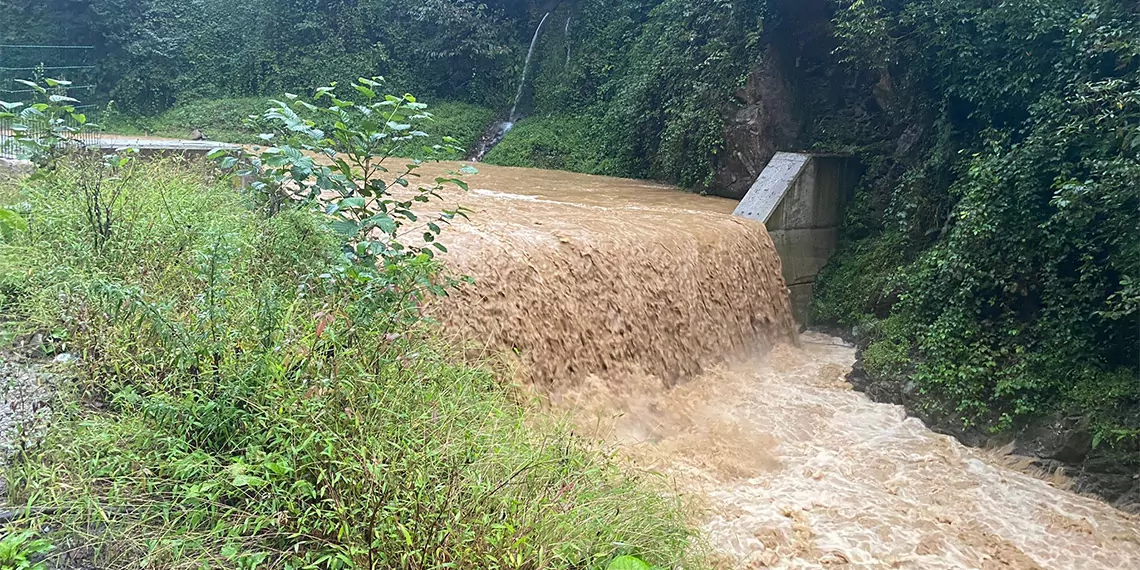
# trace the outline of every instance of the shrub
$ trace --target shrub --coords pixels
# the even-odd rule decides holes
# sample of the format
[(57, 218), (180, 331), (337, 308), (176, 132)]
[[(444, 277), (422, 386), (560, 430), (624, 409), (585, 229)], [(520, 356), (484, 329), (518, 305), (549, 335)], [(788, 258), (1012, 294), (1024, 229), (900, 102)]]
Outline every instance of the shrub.
[(592, 132), (593, 126), (588, 119), (563, 116), (542, 116), (523, 119), (506, 134), (501, 142), (488, 153), (483, 161), (491, 164), (561, 170), (593, 174), (619, 174), (606, 158)]

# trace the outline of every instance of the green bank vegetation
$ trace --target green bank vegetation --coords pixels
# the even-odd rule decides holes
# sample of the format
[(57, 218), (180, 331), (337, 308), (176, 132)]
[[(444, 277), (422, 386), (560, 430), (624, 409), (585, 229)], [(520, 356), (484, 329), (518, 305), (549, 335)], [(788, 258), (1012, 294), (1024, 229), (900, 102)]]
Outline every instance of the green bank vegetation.
[(829, 145), (845, 145), (859, 153), (869, 168), (844, 227), (845, 245), (820, 278), (815, 306), (819, 318), (861, 330), (866, 369), (873, 378), (914, 386), (918, 407), (946, 424), (1003, 431), (1043, 417), (1078, 415), (1088, 420), (1094, 443), (1116, 445), (1125, 461), (1135, 462), (1140, 428), (1140, 381), (1136, 349), (1140, 344), (1140, 96), (1140, 7), (1132, 3), (1060, 0), (996, 4), (975, 0), (943, 0), (936, 2), (847, 2), (835, 17), (840, 53), (853, 79), (876, 84), (876, 117), (831, 116)]
[[(622, 469), (606, 452), (533, 409), (485, 369), (462, 361), (437, 340), (434, 326), (420, 315), (423, 302), (463, 284), (442, 278), (432, 252), (446, 250), (446, 222), (460, 213), (416, 214), (446, 184), (463, 185), (462, 177), (422, 181), (414, 175), (419, 162), (381, 158), (413, 139), (425, 139), (426, 107), (412, 98), (379, 95), (375, 81), (360, 79), (355, 104), (324, 88), (312, 102), (298, 98), (272, 107), (261, 116), (277, 129), (271, 145), (254, 155), (217, 156), (220, 167), (251, 177), (253, 183), (241, 193), (211, 164), (175, 159), (145, 162), (128, 153), (105, 157), (53, 152), (32, 177), (0, 185), (5, 231), (0, 242), (0, 307), (8, 333), (42, 333), (47, 354), (70, 354), (69, 380), (59, 387), (48, 439), (22, 453), (7, 470), (10, 515), (0, 553), (6, 568), (40, 568), (45, 552), (49, 563), (184, 568), (633, 568), (698, 566), (684, 509), (651, 476)], [(63, 147), (68, 127), (57, 119), (75, 112), (67, 100), (51, 100), (34, 112), (59, 127), (45, 141)], [(411, 228), (425, 234), (417, 247), (401, 238)], [(340, 122), (326, 133), (316, 125), (333, 114)], [(325, 165), (298, 151), (336, 155)], [(397, 200), (390, 188), (419, 189)], [(314, 192), (333, 196), (318, 207)]]

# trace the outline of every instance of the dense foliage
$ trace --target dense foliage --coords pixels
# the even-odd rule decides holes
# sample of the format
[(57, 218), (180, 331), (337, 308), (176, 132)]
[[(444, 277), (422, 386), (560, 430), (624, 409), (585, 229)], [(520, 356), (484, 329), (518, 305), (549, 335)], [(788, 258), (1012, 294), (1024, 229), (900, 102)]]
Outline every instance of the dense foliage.
[[(290, 90), (306, 90), (335, 80), (348, 81), (360, 74), (386, 76), (403, 90), (503, 107), (508, 102), (500, 88), (513, 74), (519, 42), (516, 21), (505, 17), (508, 10), (520, 16), (522, 1), (481, 2), (436, 0), (425, 2), (321, 0), (98, 0), (4, 0), (5, 25), (0, 30), (0, 44), (85, 44), (95, 46), (100, 91), (127, 112), (151, 114), (192, 99), (281, 93)], [(8, 57), (26, 59), (58, 57), (54, 51), (9, 50)]]
[[(129, 125), (138, 115), (152, 116), (176, 106), (217, 107), (194, 100), (224, 98), (241, 107), (251, 97), (306, 90), (335, 80), (346, 84), (360, 74), (386, 77), (392, 89), (419, 93), (430, 100), (461, 101), (505, 113), (512, 105), (531, 35), (548, 12), (519, 111), (559, 122), (568, 115), (585, 117), (573, 128), (598, 146), (597, 159), (562, 158), (572, 152), (558, 150), (555, 162), (577, 170), (670, 180), (693, 186), (710, 182), (722, 144), (722, 112), (758, 54), (766, 2), (733, 0), (653, 0), (617, 3), (588, 0), (573, 2), (434, 0), (427, 2), (316, 0), (199, 0), (179, 1), (5, 0), (10, 25), (0, 30), (0, 43), (37, 44), (65, 43), (94, 45), (101, 102), (112, 100)], [(10, 54), (32, 65), (61, 56), (57, 51), (10, 50)], [(180, 135), (212, 124), (191, 124), (196, 116), (174, 114), (169, 130)], [(557, 130), (543, 134), (539, 146), (564, 148)], [(213, 130), (230, 136), (229, 128)]]
[(1096, 442), (1107, 440), (1131, 449), (1140, 430), (1140, 385), (1137, 381), (1140, 313), (1140, 55), (1140, 8), (1134, 3), (1092, 0), (1045, 0), (995, 3), (982, 0), (878, 2), (844, 2), (835, 20), (847, 71), (874, 85), (873, 120), (830, 129), (830, 144), (845, 144), (862, 152), (871, 168), (845, 226), (846, 246), (819, 282), (815, 306), (821, 318), (861, 327), (866, 333), (865, 364), (870, 375), (916, 384), (928, 413), (982, 427), (1008, 428), (1030, 418), (1051, 414), (1080, 414), (1091, 420)]
[(620, 3), (586, 0), (564, 18), (559, 12), (554, 24), (570, 19), (560, 43), (549, 37), (538, 65), (534, 103), (536, 113), (588, 117), (591, 136), (602, 147), (591, 171), (616, 175), (658, 178), (692, 186), (707, 185), (716, 167), (716, 156), (722, 147), (723, 109), (729, 104), (732, 91), (739, 86), (762, 49), (760, 39), (766, 3), (724, 0), (672, 0)]

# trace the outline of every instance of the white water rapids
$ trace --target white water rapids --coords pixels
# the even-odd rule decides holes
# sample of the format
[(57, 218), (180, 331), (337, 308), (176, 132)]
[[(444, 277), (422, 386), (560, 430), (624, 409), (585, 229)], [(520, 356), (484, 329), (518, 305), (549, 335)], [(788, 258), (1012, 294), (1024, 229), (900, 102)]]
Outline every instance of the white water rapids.
[(534, 387), (574, 415), (580, 427), (624, 449), (634, 468), (659, 473), (700, 506), (700, 523), (721, 568), (1013, 569), (1098, 570), (1140, 569), (1140, 520), (1092, 498), (1080, 496), (1022, 472), (1000, 453), (970, 449), (906, 416), (901, 406), (873, 403), (843, 380), (855, 360), (854, 350), (835, 339), (808, 332), (796, 339), (774, 249), (762, 224), (730, 216), (735, 202), (686, 194), (651, 183), (557, 172), (480, 165), (471, 190), (454, 198), (472, 209), (471, 220), (451, 227), (446, 258), (476, 281), (449, 299), (463, 308), (446, 313), (470, 340), (521, 355)]
[(1001, 456), (967, 448), (952, 438), (932, 432), (898, 406), (873, 403), (843, 380), (854, 361), (854, 349), (833, 338), (805, 332), (798, 347), (780, 344), (767, 354), (736, 365), (717, 368), (659, 396), (621, 404), (624, 414), (601, 414), (610, 437), (626, 446), (635, 464), (673, 476), (682, 492), (695, 497), (704, 507), (704, 529), (724, 568), (833, 568), (837, 566), (873, 569), (1140, 569), (1140, 520), (1098, 501), (1054, 487), (1050, 483), (1004, 466)]

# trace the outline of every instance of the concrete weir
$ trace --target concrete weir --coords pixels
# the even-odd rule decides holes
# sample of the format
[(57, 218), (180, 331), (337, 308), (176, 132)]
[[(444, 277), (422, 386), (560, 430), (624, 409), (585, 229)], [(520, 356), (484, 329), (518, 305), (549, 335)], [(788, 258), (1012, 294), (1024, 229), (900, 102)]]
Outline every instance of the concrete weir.
[(800, 323), (808, 322), (812, 290), (816, 276), (836, 249), (843, 205), (850, 199), (860, 174), (858, 164), (852, 157), (839, 155), (779, 152), (769, 162), (734, 211), (734, 215), (764, 222), (781, 259), (783, 275), (788, 287), (794, 314)]
[(188, 140), (110, 135), (100, 135), (90, 146), (104, 152), (110, 152), (118, 149), (129, 148), (136, 149), (141, 155), (165, 155), (180, 154), (190, 156), (202, 156), (217, 148), (229, 151), (235, 151), (241, 149), (239, 145), (203, 140)]

